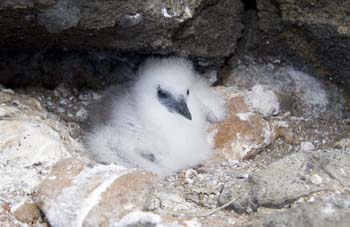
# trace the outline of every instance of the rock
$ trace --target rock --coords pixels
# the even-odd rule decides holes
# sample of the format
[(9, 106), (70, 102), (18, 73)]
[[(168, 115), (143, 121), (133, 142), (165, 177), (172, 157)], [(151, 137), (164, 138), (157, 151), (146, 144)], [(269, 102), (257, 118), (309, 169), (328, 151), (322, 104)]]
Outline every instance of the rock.
[(247, 97), (247, 103), (257, 112), (261, 114), (266, 117), (276, 115), (280, 112), (280, 108), (278, 98), (276, 94), (271, 90), (266, 89), (265, 87), (259, 84), (252, 87), (252, 91)]
[[(264, 147), (271, 143), (273, 141), (275, 134), (275, 127), (269, 122), (263, 119), (261, 115), (255, 114), (252, 109), (246, 104), (245, 97), (248, 93), (232, 93), (232, 91), (226, 90), (226, 99), (228, 114), (224, 121), (212, 126), (210, 130), (215, 133), (214, 142), (214, 151), (213, 160), (236, 160), (248, 158), (253, 156), (257, 153)], [(232, 97), (229, 97), (231, 93)]]
[(123, 217), (137, 211), (141, 211), (145, 208), (150, 196), (152, 195), (151, 191), (157, 179), (154, 175), (127, 169), (123, 167), (114, 165), (104, 165), (91, 163), (87, 164), (76, 159), (67, 159), (57, 164), (54, 168), (50, 176), (42, 183), (38, 196), (39, 205), (52, 226), (109, 226), (122, 220)]
[(322, 177), (317, 174), (313, 174), (310, 178), (311, 183), (316, 184), (314, 185), (318, 185), (322, 184), (323, 180)]
[(37, 100), (28, 96), (8, 93), (4, 92), (0, 92), (0, 175), (2, 184), (0, 184), (0, 197), (10, 202), (12, 208), (20, 204), (31, 199), (26, 195), (31, 195), (37, 191), (40, 184), (49, 173), (53, 165), (62, 159), (69, 157), (79, 157), (83, 159), (79, 153), (83, 149), (80, 145), (70, 137), (68, 132), (61, 122), (48, 118), (47, 112), (41, 106)]
[(336, 147), (342, 149), (346, 150), (350, 150), (350, 138), (348, 137), (346, 138), (344, 138), (336, 142), (335, 145)]
[(284, 56), (290, 60), (303, 65), (307, 64), (310, 67), (320, 75), (326, 78), (331, 77), (333, 80), (342, 81), (349, 85), (349, 79), (347, 76), (350, 71), (350, 48), (349, 44), (350, 38), (350, 29), (347, 27), (350, 22), (350, 2), (346, 1), (340, 3), (332, 1), (314, 1), (302, 0), (298, 1), (282, 0), (273, 1), (267, 0), (258, 0), (257, 4), (259, 20), (259, 27), (263, 29), (268, 34), (264, 37), (269, 40), (269, 44), (262, 45), (261, 52), (275, 55)]
[[(230, 185), (226, 185), (225, 188), (231, 188), (228, 190), (223, 190), (223, 191), (218, 199), (218, 203), (219, 205), (223, 205), (231, 201), (233, 201), (232, 202), (228, 208), (233, 210), (238, 213), (251, 213), (257, 209), (255, 208), (257, 208), (252, 199), (250, 184), (249, 183), (248, 178), (244, 179), (236, 179), (235, 181), (231, 182), (230, 181)], [(231, 193), (234, 191), (236, 193)]]
[(127, 51), (170, 53), (174, 52), (187, 55), (211, 57), (226, 57), (234, 51), (242, 28), (240, 19), (243, 6), (240, 0), (211, 0), (207, 1), (199, 0), (193, 1), (187, 0), (179, 2), (149, 0), (145, 1), (139, 0), (131, 2), (121, 1), (92, 1), (88, 0), (76, 1), (71, 0), (29, 1), (24, 0), (15, 2), (5, 1), (0, 2), (0, 16), (4, 35), (0, 39), (1, 47), (23, 47), (37, 48), (50, 47), (91, 48)]
[[(344, 189), (349, 186), (350, 180), (350, 168), (346, 167), (345, 163), (350, 161), (350, 154), (339, 150), (332, 150), (328, 151), (315, 151), (311, 153), (299, 153), (290, 155), (280, 160), (271, 163), (266, 169), (252, 173), (247, 181), (238, 181), (232, 182), (223, 190), (219, 199), (221, 205), (230, 201), (230, 198), (237, 198), (237, 201), (232, 203), (232, 209), (246, 211), (255, 210), (259, 207), (277, 208), (281, 208), (295, 201), (301, 197), (306, 196), (319, 191), (340, 190)], [(243, 193), (241, 188), (244, 188), (245, 193)]]
[(275, 139), (282, 138), (286, 143), (291, 145), (295, 144), (297, 139), (296, 140), (296, 135), (288, 128), (288, 124), (286, 127), (284, 124), (279, 124), (279, 122), (277, 122), (276, 127)]
[(315, 146), (310, 142), (302, 142), (300, 146), (300, 151), (305, 152), (309, 152), (314, 150), (315, 148)]
[(0, 213), (6, 212), (10, 212), (10, 207), (8, 203), (4, 201), (0, 200)]
[[(290, 66), (284, 66), (264, 64), (260, 63), (253, 59), (248, 59), (243, 61), (236, 67), (232, 70), (231, 74), (227, 79), (227, 85), (236, 86), (241, 89), (252, 89), (251, 94), (247, 97), (248, 101), (256, 111), (264, 114), (273, 115), (273, 112), (291, 112), (292, 115), (299, 116), (317, 116), (327, 111), (339, 115), (345, 110), (343, 106), (336, 104), (345, 102), (346, 97), (339, 92), (339, 88), (335, 88), (334, 85), (327, 85), (320, 80), (316, 79), (312, 74), (308, 74)], [(333, 102), (330, 101), (332, 97)]]
[(348, 173), (350, 172), (350, 166), (348, 165), (349, 161), (349, 151), (335, 150), (332, 152), (330, 152), (323, 155), (323, 157), (321, 156), (319, 161), (322, 163), (322, 167), (324, 171), (328, 174), (331, 179), (335, 179), (338, 183), (345, 187), (350, 187), (350, 183), (349, 179), (350, 177)]
[(350, 199), (350, 194), (339, 194), (341, 195), (325, 196), (323, 198), (311, 203), (306, 203), (296, 207), (280, 212), (274, 212), (266, 218), (263, 218), (262, 222), (263, 226), (273, 227), (282, 226), (297, 227), (302, 226), (329, 227), (327, 226), (341, 227), (345, 227), (349, 225), (350, 219), (350, 211), (349, 207)]
[(88, 116), (88, 111), (84, 108), (82, 106), (76, 114), (76, 116), (75, 116), (78, 121), (82, 121), (86, 120)]
[(15, 218), (24, 223), (31, 224), (33, 224), (36, 220), (40, 218), (41, 214), (40, 215), (40, 211), (36, 205), (37, 204), (31, 203), (26, 203), (24, 204), (15, 210), (17, 211), (14, 212)]

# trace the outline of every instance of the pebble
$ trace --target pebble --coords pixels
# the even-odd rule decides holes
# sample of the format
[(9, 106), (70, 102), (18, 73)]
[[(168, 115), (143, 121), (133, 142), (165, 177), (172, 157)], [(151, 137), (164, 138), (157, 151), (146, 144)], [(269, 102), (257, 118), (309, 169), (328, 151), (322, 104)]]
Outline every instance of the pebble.
[(79, 122), (80, 121), (84, 121), (88, 116), (88, 112), (85, 108), (81, 107), (79, 110), (78, 112), (77, 110), (76, 117)]
[(9, 204), (6, 202), (0, 199), (0, 213), (5, 212), (10, 212), (11, 209)]
[(33, 223), (40, 218), (40, 212), (36, 204), (32, 203), (25, 203), (17, 209), (16, 210), (14, 213), (16, 219), (24, 223), (31, 224)]
[(323, 180), (322, 177), (317, 174), (313, 174), (310, 179), (311, 183), (315, 184), (313, 185), (318, 185), (322, 184)]
[(65, 111), (65, 109), (61, 107), (58, 107), (57, 110), (58, 113), (64, 113)]
[(315, 148), (315, 146), (310, 142), (302, 142), (300, 146), (300, 151), (303, 152), (309, 152), (314, 150)]
[(13, 94), (16, 93), (11, 89), (3, 89), (0, 91)]

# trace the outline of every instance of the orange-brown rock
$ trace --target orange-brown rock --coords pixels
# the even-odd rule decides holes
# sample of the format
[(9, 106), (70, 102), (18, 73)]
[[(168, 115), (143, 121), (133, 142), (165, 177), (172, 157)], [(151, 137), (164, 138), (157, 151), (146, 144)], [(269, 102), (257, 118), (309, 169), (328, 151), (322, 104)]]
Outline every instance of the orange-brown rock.
[(262, 148), (271, 143), (274, 137), (275, 126), (268, 121), (264, 119), (261, 115), (254, 113), (250, 107), (245, 103), (244, 93), (238, 93), (234, 96), (226, 96), (227, 100), (227, 116), (225, 120), (217, 124), (211, 126), (210, 131), (215, 132), (214, 145), (214, 154), (211, 161), (236, 160), (248, 158), (253, 156)]

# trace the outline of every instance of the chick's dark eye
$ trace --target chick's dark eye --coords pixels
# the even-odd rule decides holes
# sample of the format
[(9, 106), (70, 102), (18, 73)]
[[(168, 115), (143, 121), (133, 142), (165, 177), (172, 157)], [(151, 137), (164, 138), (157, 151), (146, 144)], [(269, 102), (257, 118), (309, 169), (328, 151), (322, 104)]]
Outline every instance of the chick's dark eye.
[(157, 93), (159, 98), (163, 99), (168, 98), (168, 94), (164, 91), (162, 89), (158, 89), (158, 92)]
[(187, 91), (187, 96), (188, 96), (190, 92), (188, 88)]

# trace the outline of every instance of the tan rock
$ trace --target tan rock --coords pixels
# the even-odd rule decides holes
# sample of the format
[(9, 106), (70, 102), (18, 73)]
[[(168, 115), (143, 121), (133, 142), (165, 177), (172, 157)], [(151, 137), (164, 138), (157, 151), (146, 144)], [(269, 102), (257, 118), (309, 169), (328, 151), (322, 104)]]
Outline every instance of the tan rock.
[(297, 141), (297, 139), (294, 133), (286, 126), (282, 125), (277, 123), (278, 124), (274, 124), (275, 126), (275, 132), (274, 139), (280, 138), (285, 142), (288, 144), (292, 145), (296, 143)]
[(11, 209), (8, 203), (4, 201), (0, 200), (0, 213), (3, 213), (10, 212)]
[(1, 92), (0, 90), (0, 117), (12, 117), (12, 118), (18, 115), (30, 117), (35, 117), (37, 118), (44, 115), (46, 113), (45, 112), (38, 101), (36, 99), (29, 97), (25, 95), (21, 95), (7, 92)]
[(36, 204), (32, 203), (24, 203), (23, 205), (16, 209), (16, 210), (14, 213), (16, 219), (24, 223), (31, 224), (32, 224), (41, 217), (40, 212)]

